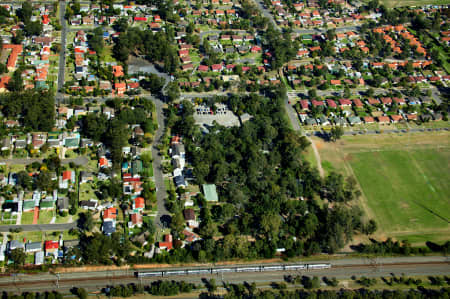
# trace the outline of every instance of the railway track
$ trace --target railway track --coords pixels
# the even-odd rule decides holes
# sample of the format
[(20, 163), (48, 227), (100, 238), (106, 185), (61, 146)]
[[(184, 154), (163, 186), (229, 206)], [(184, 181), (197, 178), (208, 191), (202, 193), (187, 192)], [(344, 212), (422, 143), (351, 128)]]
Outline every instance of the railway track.
[[(162, 279), (168, 279), (183, 278), (187, 279), (191, 277), (199, 277), (207, 275), (216, 275), (209, 273), (202, 273), (200, 274), (178, 275), (174, 275), (162, 277), (146, 277), (138, 278), (132, 274), (124, 275), (101, 275), (97, 277), (75, 278), (63, 278), (59, 279), (55, 278), (51, 279), (21, 280), (22, 279), (11, 280), (7, 282), (0, 282), (0, 289), (8, 289), (15, 288), (19, 289), (37, 287), (42, 287), (49, 286), (49, 288), (55, 288), (56, 285), (61, 286), (68, 286), (99, 285), (123, 284), (135, 282), (136, 283), (142, 282), (142, 279), (146, 281), (150, 281)], [(392, 263), (368, 264), (342, 265), (332, 266), (332, 269), (320, 269), (322, 272), (328, 270), (334, 270), (367, 269), (375, 267), (373, 266), (392, 268), (405, 268), (429, 266), (450, 265), (449, 261), (434, 261), (432, 262), (420, 262), (408, 263), (404, 262)], [(314, 273), (318, 270), (310, 270), (306, 269), (301, 272), (306, 275)], [(273, 274), (286, 272), (289, 273), (294, 271), (285, 270), (287, 271), (267, 271)], [(247, 275), (252, 273), (246, 272), (232, 273), (235, 274)], [(262, 275), (268, 272), (258, 272), (260, 271), (254, 273)], [(450, 267), (448, 271), (450, 272)]]

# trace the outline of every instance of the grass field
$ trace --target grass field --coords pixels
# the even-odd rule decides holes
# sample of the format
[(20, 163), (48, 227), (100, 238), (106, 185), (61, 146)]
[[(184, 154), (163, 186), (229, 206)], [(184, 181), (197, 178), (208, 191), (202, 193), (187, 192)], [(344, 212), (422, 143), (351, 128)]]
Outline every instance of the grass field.
[[(448, 0), (381, 0), (379, 4), (384, 4), (386, 7), (391, 8), (395, 7), (416, 6), (420, 6), (432, 4), (435, 5), (442, 5), (449, 4)], [(369, 2), (369, 0), (368, 0), (364, 2)]]
[(450, 188), (449, 184), (450, 176), (448, 163), (450, 156), (450, 150), (428, 150), (405, 150), (353, 153), (349, 162), (366, 196), (369, 207), (374, 213), (382, 230), (386, 232), (419, 231), (437, 229), (449, 229), (450, 209)]
[(406, 239), (415, 244), (423, 244), (426, 240), (439, 241), (446, 240), (450, 234), (450, 166), (450, 133), (428, 133), (406, 134), (402, 136), (384, 134), (368, 136), (347, 136), (335, 144), (321, 142), (318, 138), (316, 142), (322, 159), (322, 164), (326, 173), (337, 171), (347, 176), (352, 174), (356, 178), (363, 192), (361, 203), (369, 217), (376, 219), (379, 226), (378, 236), (390, 236), (401, 240)]

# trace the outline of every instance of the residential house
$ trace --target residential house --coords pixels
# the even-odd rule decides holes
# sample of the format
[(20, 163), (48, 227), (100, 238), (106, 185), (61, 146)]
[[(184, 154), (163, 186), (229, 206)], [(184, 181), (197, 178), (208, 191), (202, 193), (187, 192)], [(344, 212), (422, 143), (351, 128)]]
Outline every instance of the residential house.
[(57, 207), (59, 211), (67, 211), (69, 208), (69, 199), (66, 197), (58, 197), (57, 202)]
[(25, 250), (25, 247), (23, 243), (19, 241), (15, 240), (11, 240), (10, 242), (9, 240), (8, 247), (8, 252), (10, 252), (15, 249), (21, 249)]
[(91, 210), (96, 210), (98, 205), (98, 201), (93, 199), (89, 199), (91, 200), (80, 201), (80, 203), (79, 204), (82, 209)]
[(56, 241), (48, 240), (50, 241), (45, 241), (44, 245), (45, 251), (45, 255), (48, 256), (52, 255), (56, 256), (59, 248), (59, 243), (60, 242)]
[(167, 251), (172, 249), (173, 247), (173, 239), (172, 235), (168, 234), (164, 235), (164, 241), (162, 242), (158, 242), (158, 248), (161, 250), (167, 250)]
[(138, 212), (134, 213), (133, 212), (130, 216), (131, 221), (127, 223), (129, 228), (140, 227), (138, 228), (142, 227), (143, 222), (143, 218), (141, 214)]
[(133, 199), (132, 205), (132, 209), (135, 211), (143, 211), (145, 208), (145, 199), (142, 197), (137, 197)]
[(41, 242), (29, 242), (25, 244), (25, 251), (26, 253), (30, 253), (37, 252), (42, 250), (42, 246)]
[(187, 186), (187, 181), (186, 183), (185, 179), (183, 175), (179, 175), (173, 178), (173, 179), (176, 186), (178, 189), (179, 187), (186, 188)]
[(62, 189), (67, 189), (69, 188), (69, 184), (75, 184), (76, 180), (75, 175), (75, 171), (71, 170), (66, 170), (68, 171), (63, 171), (63, 172), (59, 180), (59, 188)]
[(94, 178), (93, 173), (91, 172), (85, 171), (81, 171), (80, 174), (80, 183), (84, 183), (93, 182)]
[(199, 225), (198, 222), (196, 220), (195, 211), (191, 208), (187, 209), (186, 208), (183, 212), (184, 217), (186, 221), (188, 227), (193, 228), (199, 227), (197, 226)]
[(80, 139), (80, 134), (78, 133), (72, 133), (65, 136), (63, 142), (65, 147), (69, 149), (75, 149), (79, 147)]
[(116, 231), (116, 221), (114, 220), (110, 220), (112, 221), (104, 221), (102, 225), (102, 231), (104, 234), (109, 236), (110, 235)]

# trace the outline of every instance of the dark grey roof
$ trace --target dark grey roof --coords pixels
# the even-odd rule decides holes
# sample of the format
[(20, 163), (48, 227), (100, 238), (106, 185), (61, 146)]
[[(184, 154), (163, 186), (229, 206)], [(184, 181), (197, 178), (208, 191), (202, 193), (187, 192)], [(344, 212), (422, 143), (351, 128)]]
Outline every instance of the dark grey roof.
[(75, 247), (79, 245), (79, 240), (77, 239), (73, 239), (75, 240), (67, 240), (63, 241), (63, 246), (66, 248), (70, 248)]
[(26, 251), (30, 251), (41, 250), (42, 249), (42, 245), (41, 242), (30, 242), (25, 244), (25, 249)]
[(183, 175), (179, 175), (179, 176), (174, 177), (174, 180), (175, 184), (177, 187), (181, 185), (186, 185), (185, 180)]
[(116, 230), (115, 222), (113, 221), (104, 221), (103, 224), (102, 229), (103, 233), (108, 235), (114, 233)]
[(57, 201), (57, 208), (60, 210), (65, 210), (69, 208), (69, 201), (67, 197), (59, 197)]

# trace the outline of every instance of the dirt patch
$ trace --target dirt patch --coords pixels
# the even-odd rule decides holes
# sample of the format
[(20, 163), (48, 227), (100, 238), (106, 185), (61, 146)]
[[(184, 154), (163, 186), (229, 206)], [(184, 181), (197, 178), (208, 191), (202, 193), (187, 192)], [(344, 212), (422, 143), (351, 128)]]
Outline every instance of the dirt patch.
[(401, 202), (400, 205), (403, 209), (408, 209), (410, 207), (408, 203), (404, 202)]
[(344, 158), (344, 161), (348, 162), (353, 160), (354, 159), (353, 155), (349, 154), (348, 156), (347, 154)]
[(319, 150), (323, 148), (323, 142), (319, 141), (316, 141), (318, 140), (314, 141), (315, 144), (317, 149)]

